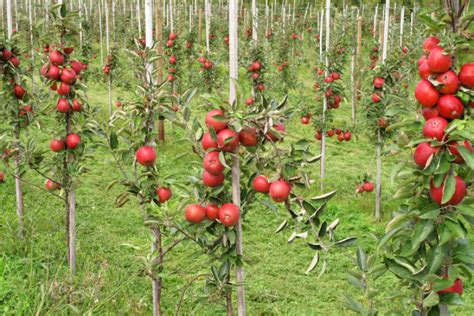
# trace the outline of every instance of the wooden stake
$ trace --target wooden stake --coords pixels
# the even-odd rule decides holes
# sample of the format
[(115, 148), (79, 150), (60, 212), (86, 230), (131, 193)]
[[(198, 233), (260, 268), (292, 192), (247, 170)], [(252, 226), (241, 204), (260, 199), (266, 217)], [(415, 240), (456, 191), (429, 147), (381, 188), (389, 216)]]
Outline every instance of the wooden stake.
[[(322, 131), (321, 148), (320, 171), (320, 179), (321, 177), (320, 190), (322, 191), (324, 190), (325, 168), (325, 164), (326, 150), (325, 146), (326, 134), (326, 128), (324, 127)], [(329, 52), (330, 46), (330, 14), (331, 0), (326, 0), (326, 30), (325, 47), (326, 53)], [(327, 109), (327, 105), (328, 101), (326, 95), (323, 100), (323, 111), (322, 115), (323, 125), (325, 122)], [(327, 53), (325, 57), (325, 67), (326, 65), (325, 73), (325, 77), (329, 76), (329, 58)]]

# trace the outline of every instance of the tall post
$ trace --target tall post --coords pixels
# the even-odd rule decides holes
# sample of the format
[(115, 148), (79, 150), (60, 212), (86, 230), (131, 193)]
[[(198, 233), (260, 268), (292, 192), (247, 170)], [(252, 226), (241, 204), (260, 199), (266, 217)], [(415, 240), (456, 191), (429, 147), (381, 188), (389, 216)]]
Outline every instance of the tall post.
[[(105, 12), (106, 35), (106, 37), (107, 59), (109, 55), (110, 56), (111, 52), (110, 41), (110, 37), (109, 16), (109, 0), (106, 0), (104, 4)], [(109, 104), (109, 115), (111, 116), (113, 111), (112, 106), (112, 76), (110, 73), (108, 76), (108, 84)]]
[(102, 7), (101, 1), (98, 2), (99, 26), (100, 45), (101, 67), (102, 66), (103, 68), (104, 64), (103, 47), (103, 40), (102, 21), (102, 10), (101, 5)]
[[(162, 18), (163, 14), (163, 10), (162, 8), (164, 0), (156, 0), (155, 7), (155, 24), (156, 22), (155, 31), (155, 38), (157, 43), (162, 43), (163, 36), (162, 32), (163, 24), (163, 20)], [(159, 115), (158, 120), (158, 141), (165, 141), (165, 136), (164, 119), (162, 115)], [(157, 82), (160, 83), (163, 81), (163, 62), (161, 58), (157, 58)], [(162, 44), (157, 44), (157, 50), (158, 56), (162, 56), (163, 52)]]
[[(236, 82), (238, 78), (238, 0), (229, 0), (229, 65), (230, 75), (229, 102), (231, 103), (236, 102)], [(233, 202), (240, 210), (240, 165), (237, 148), (235, 156), (233, 154), (232, 175), (232, 196)], [(244, 278), (244, 268), (240, 265), (236, 267), (237, 294), (238, 312), (238, 316), (245, 316), (246, 314)], [(236, 244), (236, 251), (238, 256), (243, 256), (242, 229), (242, 219), (240, 218), (237, 225)]]
[(400, 20), (400, 42), (399, 44), (401, 48), (403, 45), (403, 40), (404, 26), (405, 8), (406, 7), (402, 6)]
[(252, 0), (252, 38), (254, 42), (254, 45), (257, 46), (258, 44), (258, 16), (257, 9), (258, 11), (256, 0)]
[(210, 37), (209, 39), (210, 31), (210, 10), (209, 5), (210, 7), (209, 0), (205, 0), (205, 23), (206, 35), (205, 33), (206, 39), (206, 51), (208, 56), (210, 53)]
[(140, 39), (142, 38), (142, 32), (141, 21), (140, 4), (140, 0), (137, 0), (136, 3), (136, 12), (138, 27), (138, 31)]
[[(329, 61), (328, 54), (330, 47), (330, 14), (331, 0), (326, 0), (326, 28), (325, 49), (326, 53), (325, 60), (325, 77), (329, 76)], [(326, 136), (326, 128), (324, 127), (322, 131), (321, 148), (320, 173), (321, 180), (320, 187), (321, 191), (325, 190), (324, 189), (325, 169), (325, 164), (326, 150), (325, 146)], [(323, 111), (322, 115), (323, 125), (325, 122), (327, 109), (327, 105), (328, 101), (326, 95), (323, 100)]]
[[(381, 205), (382, 169), (382, 165), (381, 154), (383, 145), (382, 142), (382, 137), (380, 127), (377, 130), (376, 161), (377, 159), (376, 174), (376, 205), (375, 216), (376, 220), (381, 220)], [(384, 64), (387, 56), (387, 49), (389, 21), (390, 13), (389, 15), (390, 4), (390, 0), (386, 0), (384, 20), (384, 30), (382, 56), (382, 64)]]
[(373, 24), (373, 36), (375, 39), (376, 35), (377, 24), (378, 10), (378, 3), (375, 8)]

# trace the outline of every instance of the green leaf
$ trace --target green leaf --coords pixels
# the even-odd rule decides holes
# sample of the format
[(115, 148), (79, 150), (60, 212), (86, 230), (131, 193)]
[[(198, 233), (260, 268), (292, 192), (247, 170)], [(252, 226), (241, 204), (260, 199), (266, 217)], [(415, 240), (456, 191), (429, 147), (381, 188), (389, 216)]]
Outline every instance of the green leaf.
[(413, 250), (418, 249), (419, 245), (424, 241), (433, 230), (434, 229), (434, 225), (432, 221), (430, 220), (425, 220), (421, 221), (418, 221), (413, 232), (412, 239), (412, 248)]
[(362, 305), (357, 301), (351, 297), (347, 296), (345, 296), (346, 304), (348, 308), (349, 309), (361, 315), (365, 315), (367, 314)]
[(365, 271), (366, 267), (366, 254), (364, 250), (360, 247), (358, 247), (356, 255), (357, 259), (357, 264), (359, 268), (361, 271)]
[(307, 244), (311, 249), (316, 250), (321, 250), (323, 249), (321, 245), (318, 243), (307, 243)]
[(323, 238), (325, 236), (327, 227), (327, 223), (326, 221), (322, 221), (324, 222), (322, 223), (318, 232), (318, 236), (319, 238)]
[(67, 12), (66, 3), (64, 2), (61, 6), (60, 10), (60, 14), (61, 18), (65, 18), (67, 16)]
[(453, 235), (458, 237), (459, 238), (463, 239), (466, 238), (467, 234), (467, 233), (459, 221), (455, 222), (448, 219), (446, 219), (443, 223), (449, 230)]
[(118, 140), (117, 136), (113, 131), (110, 135), (110, 141), (109, 139), (110, 144), (110, 148), (113, 150), (117, 148), (118, 144)]
[(439, 302), (439, 296), (436, 292), (432, 291), (423, 301), (423, 305), (427, 307), (432, 307), (438, 304)]
[(275, 233), (279, 233), (280, 232), (287, 226), (288, 222), (288, 221), (286, 218), (278, 227), (275, 232)]
[(316, 252), (316, 253), (313, 258), (310, 264), (305, 272), (306, 275), (308, 275), (317, 265), (319, 261), (319, 252)]
[(326, 201), (332, 198), (337, 192), (336, 190), (330, 192), (319, 196), (313, 197), (310, 199), (313, 201)]
[(454, 194), (456, 186), (456, 180), (453, 174), (450, 174), (447, 178), (443, 187), (443, 191), (442, 204), (445, 204), (450, 201)]
[(339, 247), (346, 247), (351, 245), (358, 239), (355, 237), (349, 237), (344, 239), (343, 239), (336, 242), (335, 245)]
[(461, 156), (464, 160), (465, 161), (467, 166), (472, 170), (474, 170), (474, 154), (472, 153), (464, 146), (458, 145), (460, 146), (457, 146), (459, 152)]

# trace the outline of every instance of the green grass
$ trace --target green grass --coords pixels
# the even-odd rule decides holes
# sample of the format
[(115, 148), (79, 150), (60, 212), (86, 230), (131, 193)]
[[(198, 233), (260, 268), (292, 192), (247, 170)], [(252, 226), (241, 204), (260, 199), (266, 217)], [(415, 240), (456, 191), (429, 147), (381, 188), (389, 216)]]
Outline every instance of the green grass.
[[(143, 274), (139, 257), (148, 253), (148, 230), (143, 226), (141, 213), (134, 202), (120, 209), (114, 208), (114, 200), (120, 188), (105, 191), (107, 184), (120, 176), (112, 161), (111, 155), (103, 149), (98, 149), (90, 166), (91, 171), (83, 177), (81, 186), (77, 192), (78, 209), (77, 214), (77, 275), (71, 287), (67, 270), (64, 228), (65, 209), (59, 200), (40, 190), (25, 185), (25, 199), (27, 239), (20, 242), (16, 237), (16, 226), (14, 183), (10, 178), (0, 189), (0, 313), (5, 314), (65, 314), (69, 313), (120, 314), (151, 314), (151, 283)], [(345, 294), (360, 295), (346, 280), (346, 271), (353, 269), (350, 258), (355, 248), (342, 249), (330, 255), (330, 263), (327, 273), (318, 278), (317, 272), (306, 276), (304, 272), (314, 253), (300, 241), (287, 245), (288, 232), (274, 234), (275, 229), (285, 217), (283, 208), (276, 212), (261, 206), (257, 206), (248, 213), (244, 227), (244, 253), (249, 263), (246, 267), (246, 295), (249, 315), (283, 314), (288, 315), (343, 315), (348, 313), (343, 303)], [(334, 138), (328, 140), (328, 151), (326, 188), (339, 190), (337, 196), (330, 201), (327, 215), (329, 219), (341, 218), (337, 236), (358, 236), (358, 244), (371, 251), (376, 246), (369, 233), (383, 233), (385, 223), (396, 209), (397, 201), (389, 200), (397, 188), (388, 181), (391, 167), (404, 157), (384, 157), (383, 202), (384, 219), (381, 224), (374, 221), (374, 193), (354, 195), (355, 181), (364, 172), (375, 174), (375, 146), (360, 130), (356, 130), (352, 141), (340, 143)], [(189, 242), (183, 242), (167, 257), (164, 280), (163, 307), (165, 314), (174, 313), (178, 297), (183, 287), (197, 274), (209, 272), (207, 258), (199, 254), (199, 248)], [(180, 130), (167, 124), (167, 142), (158, 148), (160, 168), (165, 172), (175, 174), (177, 179), (184, 182), (190, 173), (189, 163), (193, 158), (190, 148), (185, 143), (174, 142), (182, 135)], [(182, 313), (206, 315), (223, 314), (225, 310), (221, 302), (209, 302), (204, 299), (204, 281), (200, 280), (191, 286), (185, 297)], [(388, 298), (394, 294), (397, 281), (388, 275), (378, 281), (380, 309), (384, 314), (401, 302)], [(90, 104), (102, 106), (105, 116), (108, 96), (105, 83), (91, 82), (89, 86)], [(298, 116), (288, 126), (289, 133), (313, 139), (313, 127), (300, 125)], [(469, 315), (474, 305), (470, 284), (466, 281), (465, 306), (453, 308), (456, 315)], [(350, 105), (345, 101), (337, 113), (337, 123), (350, 122)], [(307, 69), (300, 69), (299, 73), (309, 90), (311, 78)], [(117, 87), (113, 94), (121, 96), (131, 95), (129, 91)], [(28, 171), (26, 178), (41, 183), (39, 178)], [(317, 180), (319, 172), (319, 163), (310, 171)], [(40, 134), (46, 148), (49, 136)], [(191, 153), (177, 160), (173, 159), (183, 152)], [(315, 184), (312, 194), (319, 193)], [(134, 245), (137, 249), (127, 247), (122, 244)], [(176, 214), (182, 214), (184, 210), (176, 209)], [(314, 142), (313, 146), (316, 153), (318, 144)]]

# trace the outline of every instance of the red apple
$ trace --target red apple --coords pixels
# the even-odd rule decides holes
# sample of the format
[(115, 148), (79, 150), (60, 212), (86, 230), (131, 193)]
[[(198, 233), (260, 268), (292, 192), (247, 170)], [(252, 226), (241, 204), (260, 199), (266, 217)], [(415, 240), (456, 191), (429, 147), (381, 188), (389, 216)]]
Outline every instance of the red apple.
[(78, 134), (72, 133), (70, 134), (68, 134), (66, 138), (66, 144), (67, 148), (71, 149), (75, 149), (79, 144), (81, 142), (81, 138)]
[(142, 146), (137, 150), (136, 155), (136, 159), (141, 165), (149, 167), (153, 165), (156, 159), (156, 152), (153, 146)]

